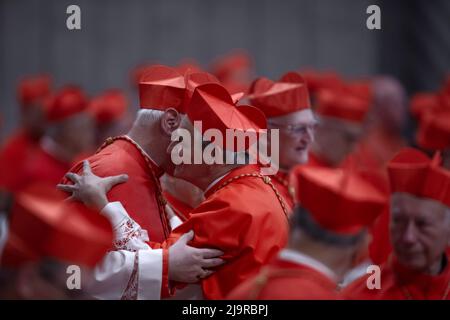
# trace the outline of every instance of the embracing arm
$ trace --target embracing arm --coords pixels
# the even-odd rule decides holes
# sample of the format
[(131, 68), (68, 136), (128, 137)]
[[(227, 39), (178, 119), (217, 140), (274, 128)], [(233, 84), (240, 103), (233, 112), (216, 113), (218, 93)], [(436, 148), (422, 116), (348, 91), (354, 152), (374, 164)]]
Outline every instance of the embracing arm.
[[(140, 253), (137, 261), (141, 261), (141, 257), (144, 251), (147, 252), (151, 249), (146, 242), (148, 238), (145, 231), (136, 222), (131, 219), (126, 211), (119, 202), (108, 203), (106, 194), (115, 184), (125, 182), (127, 177), (123, 175), (101, 178), (93, 174), (90, 168), (88, 161), (83, 162), (83, 175), (79, 175), (71, 173), (67, 174), (68, 178), (73, 181), (74, 185), (66, 185), (62, 184), (58, 185), (58, 189), (72, 193), (71, 200), (78, 200), (91, 207), (102, 208), (102, 214), (107, 215), (113, 226), (115, 233), (115, 244), (117, 250), (136, 251)], [(209, 249), (197, 249), (186, 244), (193, 238), (194, 234), (188, 230), (169, 248), (154, 250), (162, 252), (161, 265), (162, 291), (164, 296), (168, 294), (168, 279), (181, 282), (190, 283), (197, 282), (199, 279), (210, 275), (213, 271), (202, 269), (204, 268), (213, 267), (224, 263), (219, 257), (224, 253), (219, 250)], [(147, 272), (146, 268), (142, 267), (138, 264), (139, 276), (143, 271)], [(168, 217), (175, 225), (178, 221), (172, 217)]]

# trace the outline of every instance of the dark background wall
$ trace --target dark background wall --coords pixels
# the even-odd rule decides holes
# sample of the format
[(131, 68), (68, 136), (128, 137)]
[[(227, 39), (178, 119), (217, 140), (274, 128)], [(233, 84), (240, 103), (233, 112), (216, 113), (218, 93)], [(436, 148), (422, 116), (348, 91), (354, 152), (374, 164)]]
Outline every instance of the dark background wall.
[[(56, 85), (70, 82), (80, 84), (92, 94), (109, 87), (122, 87), (133, 96), (129, 81), (129, 71), (135, 65), (146, 61), (174, 64), (183, 58), (193, 58), (206, 66), (216, 56), (237, 48), (244, 48), (254, 57), (257, 74), (276, 77), (286, 70), (308, 66), (321, 69), (333, 69), (348, 76), (362, 76), (381, 72), (393, 74), (402, 80), (410, 91), (436, 88), (450, 65), (449, 32), (450, 0), (422, 1), (316, 0), (77, 0), (0, 0), (0, 110), (4, 118), (4, 131), (9, 131), (16, 125), (17, 113), (15, 97), (15, 87), (21, 75), (46, 71), (54, 76)], [(366, 7), (371, 4), (379, 4), (382, 11), (382, 30), (373, 31), (366, 29)], [(66, 27), (66, 7), (74, 3), (81, 7), (82, 31), (69, 31)]]

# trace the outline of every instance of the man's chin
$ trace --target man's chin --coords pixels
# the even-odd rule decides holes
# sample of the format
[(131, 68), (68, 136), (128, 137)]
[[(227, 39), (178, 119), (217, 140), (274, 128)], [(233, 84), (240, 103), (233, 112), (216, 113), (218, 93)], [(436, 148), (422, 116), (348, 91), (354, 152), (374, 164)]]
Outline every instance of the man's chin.
[(297, 153), (294, 161), (292, 162), (296, 165), (300, 164), (304, 164), (307, 163), (308, 159), (308, 151), (306, 150), (302, 151)]
[(410, 255), (412, 256), (396, 256), (398, 257), (398, 261), (404, 266), (412, 270), (419, 271), (423, 270), (426, 268), (426, 264), (424, 261), (424, 259), (418, 256), (414, 256)]

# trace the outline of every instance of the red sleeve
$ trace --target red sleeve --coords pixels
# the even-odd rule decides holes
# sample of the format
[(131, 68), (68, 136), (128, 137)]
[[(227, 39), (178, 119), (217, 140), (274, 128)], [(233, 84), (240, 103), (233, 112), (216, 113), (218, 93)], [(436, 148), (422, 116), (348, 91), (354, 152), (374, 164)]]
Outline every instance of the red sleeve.
[(169, 283), (169, 278), (168, 274), (169, 270), (169, 252), (167, 248), (163, 249), (163, 270), (162, 275), (161, 294), (161, 298), (166, 298), (170, 297), (174, 293), (171, 289)]
[[(228, 201), (217, 199), (213, 202), (206, 201), (194, 210), (189, 220), (174, 231), (169, 241), (175, 239), (190, 230), (194, 230), (195, 236), (191, 244), (196, 247), (207, 248), (214, 248), (219, 249), (225, 253), (222, 257), (226, 262), (223, 266), (219, 267), (213, 275), (202, 281), (203, 294), (206, 299), (224, 299), (229, 292), (240, 283), (252, 276), (256, 274), (260, 267), (265, 261), (266, 254), (263, 251), (257, 252), (259, 234), (253, 217), (247, 213), (250, 209), (244, 205), (233, 205), (234, 208), (242, 208), (242, 210), (233, 209)], [(226, 199), (234, 199), (232, 198), (226, 197)]]

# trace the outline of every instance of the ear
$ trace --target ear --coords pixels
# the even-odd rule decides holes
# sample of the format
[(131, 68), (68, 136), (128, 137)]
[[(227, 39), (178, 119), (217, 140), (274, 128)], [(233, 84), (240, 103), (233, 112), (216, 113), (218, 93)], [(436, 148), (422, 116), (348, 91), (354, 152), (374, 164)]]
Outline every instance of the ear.
[(181, 116), (179, 112), (175, 109), (173, 108), (169, 108), (165, 110), (163, 115), (161, 119), (161, 128), (164, 133), (169, 136), (171, 135), (173, 131), (177, 129), (180, 125), (181, 121)]

